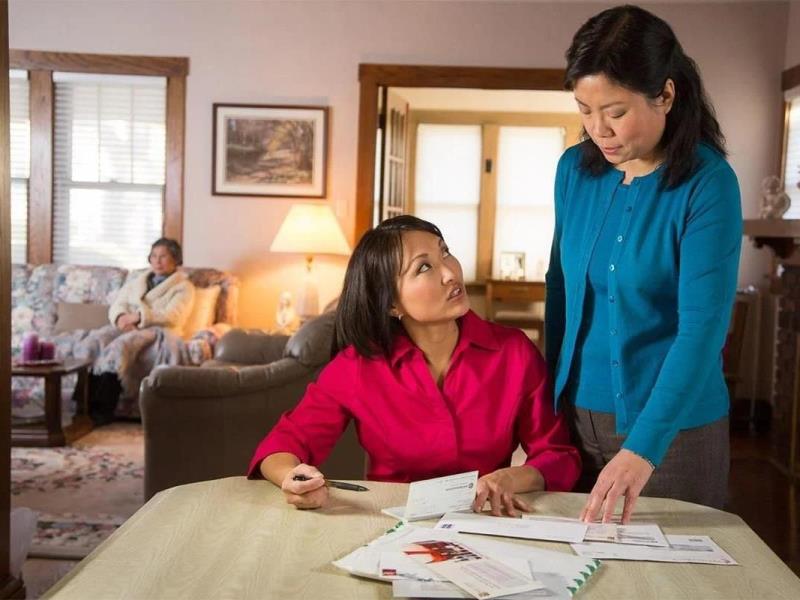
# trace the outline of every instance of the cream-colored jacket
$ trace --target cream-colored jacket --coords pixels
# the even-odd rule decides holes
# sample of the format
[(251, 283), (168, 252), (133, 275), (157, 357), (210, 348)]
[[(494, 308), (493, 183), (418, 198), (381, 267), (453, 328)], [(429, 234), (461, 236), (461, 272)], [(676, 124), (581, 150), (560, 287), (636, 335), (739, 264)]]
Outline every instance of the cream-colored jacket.
[(194, 285), (190, 282), (187, 275), (178, 270), (147, 292), (147, 278), (151, 273), (148, 271), (123, 286), (109, 310), (109, 321), (115, 325), (118, 317), (126, 312), (139, 312), (140, 321), (137, 327), (141, 329), (153, 326), (161, 326), (183, 337), (183, 328), (192, 311), (195, 293)]

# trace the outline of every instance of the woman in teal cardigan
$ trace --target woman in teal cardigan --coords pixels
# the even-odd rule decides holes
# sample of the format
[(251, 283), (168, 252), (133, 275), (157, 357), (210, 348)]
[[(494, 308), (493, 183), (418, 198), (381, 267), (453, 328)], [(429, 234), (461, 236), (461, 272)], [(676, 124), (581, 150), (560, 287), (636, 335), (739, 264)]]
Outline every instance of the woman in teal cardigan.
[(639, 7), (623, 6), (604, 11), (587, 21), (576, 34), (567, 53), (566, 87), (573, 92), (583, 119), (584, 141), (566, 151), (558, 164), (555, 189), (556, 222), (550, 266), (547, 275), (546, 354), (554, 374), (556, 402), (566, 405), (584, 464), (584, 475), (578, 489), (591, 492), (580, 518), (610, 520), (619, 497), (625, 498), (621, 520), (628, 522), (639, 494), (676, 498), (721, 507), (726, 499), (729, 455), (727, 420), (729, 401), (721, 367), (721, 355), (735, 293), (742, 231), (740, 197), (736, 176), (725, 159), (724, 139), (702, 85), (696, 64), (686, 56), (668, 24)]

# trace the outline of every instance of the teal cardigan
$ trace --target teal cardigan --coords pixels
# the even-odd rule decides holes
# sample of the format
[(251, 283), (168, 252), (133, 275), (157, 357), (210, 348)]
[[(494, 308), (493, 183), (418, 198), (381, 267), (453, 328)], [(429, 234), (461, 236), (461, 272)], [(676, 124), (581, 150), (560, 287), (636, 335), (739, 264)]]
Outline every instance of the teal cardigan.
[[(617, 433), (627, 435), (623, 446), (659, 465), (679, 430), (706, 425), (728, 414), (729, 402), (720, 359), (735, 295), (742, 233), (740, 193), (737, 178), (724, 158), (708, 146), (698, 146), (699, 167), (686, 182), (666, 190), (661, 184), (663, 168), (634, 179), (608, 264), (610, 365)], [(553, 377), (556, 408), (569, 381), (583, 312), (588, 264), (614, 190), (625, 174), (610, 167), (596, 177), (581, 167), (581, 145), (567, 149), (559, 161), (555, 183), (555, 229), (549, 269), (546, 278), (546, 355)]]

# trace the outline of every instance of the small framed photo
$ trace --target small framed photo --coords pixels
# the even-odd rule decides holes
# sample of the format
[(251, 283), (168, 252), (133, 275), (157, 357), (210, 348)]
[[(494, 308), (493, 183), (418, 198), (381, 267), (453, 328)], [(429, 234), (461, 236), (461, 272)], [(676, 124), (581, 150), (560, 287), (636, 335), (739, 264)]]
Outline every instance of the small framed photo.
[(525, 252), (500, 252), (500, 278), (504, 280), (524, 280), (525, 276)]
[(282, 197), (325, 197), (326, 187), (327, 133), (328, 107), (226, 104), (214, 103), (213, 111), (212, 195)]

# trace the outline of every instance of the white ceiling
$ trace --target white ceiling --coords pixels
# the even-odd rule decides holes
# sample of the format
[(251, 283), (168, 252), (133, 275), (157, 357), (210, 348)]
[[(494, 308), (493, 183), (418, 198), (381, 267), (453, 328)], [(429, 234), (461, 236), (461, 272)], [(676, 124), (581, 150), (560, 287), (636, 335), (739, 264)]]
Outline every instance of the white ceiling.
[(450, 110), (473, 111), (514, 112), (553, 112), (576, 113), (577, 109), (572, 93), (563, 91), (496, 90), (439, 88), (391, 88), (391, 90), (405, 99), (412, 110)]

